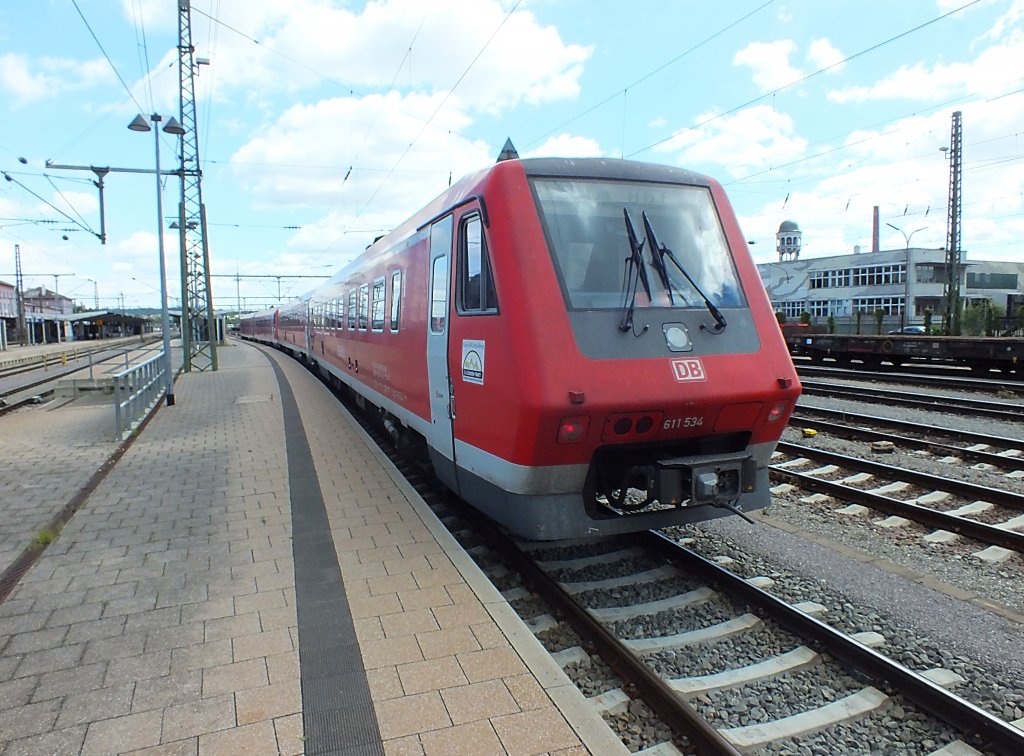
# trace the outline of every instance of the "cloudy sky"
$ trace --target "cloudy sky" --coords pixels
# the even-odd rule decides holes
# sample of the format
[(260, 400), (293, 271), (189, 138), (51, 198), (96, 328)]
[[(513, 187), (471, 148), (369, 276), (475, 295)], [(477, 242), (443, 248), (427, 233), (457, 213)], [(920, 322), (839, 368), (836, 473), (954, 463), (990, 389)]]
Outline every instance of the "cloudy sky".
[[(842, 254), (871, 244), (872, 208), (880, 207), (882, 248), (944, 247), (948, 201), (950, 129), (954, 110), (963, 113), (963, 247), (969, 260), (1024, 260), (1024, 0), (733, 0), (715, 3), (686, 0), (351, 0), (192, 0), (192, 38), (200, 65), (194, 88), (216, 308), (260, 307), (303, 292), (349, 260), (379, 234), (397, 225), (460, 176), (491, 163), (509, 137), (523, 156), (606, 156), (683, 166), (715, 177), (725, 185), (757, 262), (775, 260), (774, 234), (782, 220), (795, 220), (804, 231), (804, 257)], [(154, 138), (125, 128), (138, 113), (178, 115), (178, 17), (176, 0), (11, 0), (0, 4), (0, 195), (0, 279), (13, 283), (14, 247), (19, 244), (27, 286), (46, 285), (91, 306), (158, 306), (156, 182), (153, 173), (111, 172), (105, 180), (106, 245), (99, 244), (100, 205), (92, 171), (49, 168), (58, 164), (153, 170)], [(165, 233), (171, 295), (178, 296), (177, 235)], [(162, 185), (165, 214), (176, 216), (180, 187), (172, 177)], [(164, 135), (160, 143), (162, 168), (176, 167), (177, 141)]]

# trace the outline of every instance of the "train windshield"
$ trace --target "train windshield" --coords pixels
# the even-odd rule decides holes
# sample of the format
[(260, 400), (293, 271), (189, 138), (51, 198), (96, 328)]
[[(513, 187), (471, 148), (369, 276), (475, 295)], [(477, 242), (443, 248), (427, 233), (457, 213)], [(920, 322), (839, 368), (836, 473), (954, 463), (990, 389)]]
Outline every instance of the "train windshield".
[[(649, 282), (650, 297), (643, 286), (632, 300), (635, 308), (654, 307), (704, 308), (707, 301), (718, 307), (740, 307), (746, 304), (710, 192), (706, 187), (654, 183), (550, 178), (534, 178), (533, 186), (539, 205), (541, 218), (571, 309), (622, 309), (630, 274), (631, 244), (625, 215), (637, 219), (644, 278)], [(667, 277), (659, 273), (660, 256), (656, 251), (652, 258), (652, 246), (639, 219), (645, 216), (656, 231), (657, 245), (670, 251), (691, 280), (673, 268)]]

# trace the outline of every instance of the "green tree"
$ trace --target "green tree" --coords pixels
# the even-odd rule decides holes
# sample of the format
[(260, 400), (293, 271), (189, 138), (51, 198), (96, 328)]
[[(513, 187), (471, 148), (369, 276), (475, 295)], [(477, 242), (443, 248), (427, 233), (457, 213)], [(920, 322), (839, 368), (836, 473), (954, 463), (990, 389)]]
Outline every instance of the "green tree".
[(809, 312), (805, 310), (800, 314), (800, 320), (801, 324), (805, 325), (809, 325), (811, 321), (811, 316)]
[(924, 326), (926, 335), (932, 333), (932, 324), (933, 312), (931, 308), (926, 308), (924, 312)]
[(875, 335), (881, 335), (882, 331), (882, 327), (885, 315), (885, 311), (880, 308), (876, 308), (874, 313), (875, 325)]
[[(835, 319), (833, 315), (829, 314), (827, 318), (827, 325), (828, 333), (833, 334), (835, 333)], [(1024, 311), (1024, 309), (1021, 310)]]
[(856, 334), (859, 335), (861, 334), (861, 327), (862, 321), (863, 311), (858, 310), (856, 313), (856, 320), (855, 318), (856, 326)]
[(985, 334), (988, 319), (986, 302), (980, 303), (972, 303), (964, 308), (961, 318), (961, 335), (968, 336), (980, 336)]
[(999, 328), (1005, 316), (1005, 308), (989, 300), (987, 309), (986, 334), (990, 336), (994, 336), (998, 335)]

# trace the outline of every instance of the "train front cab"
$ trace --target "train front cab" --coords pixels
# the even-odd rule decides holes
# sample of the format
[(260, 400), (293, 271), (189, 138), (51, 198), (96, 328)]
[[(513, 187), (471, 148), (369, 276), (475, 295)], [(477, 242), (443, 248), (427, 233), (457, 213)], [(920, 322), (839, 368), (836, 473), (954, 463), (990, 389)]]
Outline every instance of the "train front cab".
[[(602, 535), (707, 519), (768, 504), (768, 462), (799, 392), (799, 382), (735, 220), (721, 188), (681, 170), (659, 169), (650, 185), (650, 167), (623, 161), (572, 161), (573, 177), (565, 176), (567, 161), (527, 161), (492, 170), (478, 199), (464, 203), (432, 226), (429, 271), (430, 320), (426, 343), (432, 414), (427, 438), (438, 474), (467, 500), (522, 536), (541, 539)], [(631, 263), (627, 214), (645, 240), (644, 217), (662, 246), (673, 247), (697, 285), (689, 287), (682, 272), (670, 271), (668, 288), (650, 253)], [(633, 280), (641, 291), (624, 304), (623, 283)], [(712, 246), (719, 262), (709, 267), (700, 260)], [(691, 206), (682, 214), (675, 205), (684, 195)], [(674, 213), (688, 218), (686, 230), (672, 220)], [(694, 289), (706, 288), (711, 307)], [(671, 290), (672, 303), (657, 299)], [(685, 233), (700, 242), (686, 245)]]

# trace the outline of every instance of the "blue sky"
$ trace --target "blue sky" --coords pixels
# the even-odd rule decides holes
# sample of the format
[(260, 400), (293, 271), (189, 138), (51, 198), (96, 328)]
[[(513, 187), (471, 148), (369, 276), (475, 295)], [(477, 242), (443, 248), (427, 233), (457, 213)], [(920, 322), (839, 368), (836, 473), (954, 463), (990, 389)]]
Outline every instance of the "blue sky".
[[(715, 177), (725, 185), (757, 261), (775, 260), (774, 234), (782, 220), (797, 220), (804, 233), (803, 256), (828, 256), (871, 246), (872, 207), (880, 207), (882, 248), (917, 247), (945, 245), (949, 166), (940, 148), (949, 146), (952, 112), (963, 113), (963, 247), (969, 260), (1024, 260), (1024, 0), (731, 0), (715, 3), (686, 0), (381, 0), (369, 3), (334, 0), (191, 0), (194, 55), (209, 59), (194, 82), (214, 297), (217, 309), (263, 306), (310, 289), (315, 280), (277, 276), (329, 274), (464, 174), (492, 162), (509, 136), (522, 155), (606, 156), (680, 165)], [(102, 307), (159, 305), (155, 179), (147, 174), (109, 173), (105, 181), (106, 246), (98, 243), (99, 205), (92, 172), (49, 169), (47, 164), (153, 169), (154, 137), (125, 128), (138, 112), (178, 115), (176, 0), (10, 0), (0, 7), (0, 168), (10, 180), (0, 182), (0, 278), (13, 282), (15, 243), (20, 246), (25, 274), (27, 286), (46, 285), (90, 305), (97, 294)], [(171, 296), (178, 296), (177, 232), (165, 231)], [(166, 215), (177, 214), (178, 183), (170, 178), (162, 188)], [(174, 168), (178, 143), (161, 139), (162, 168)]]

